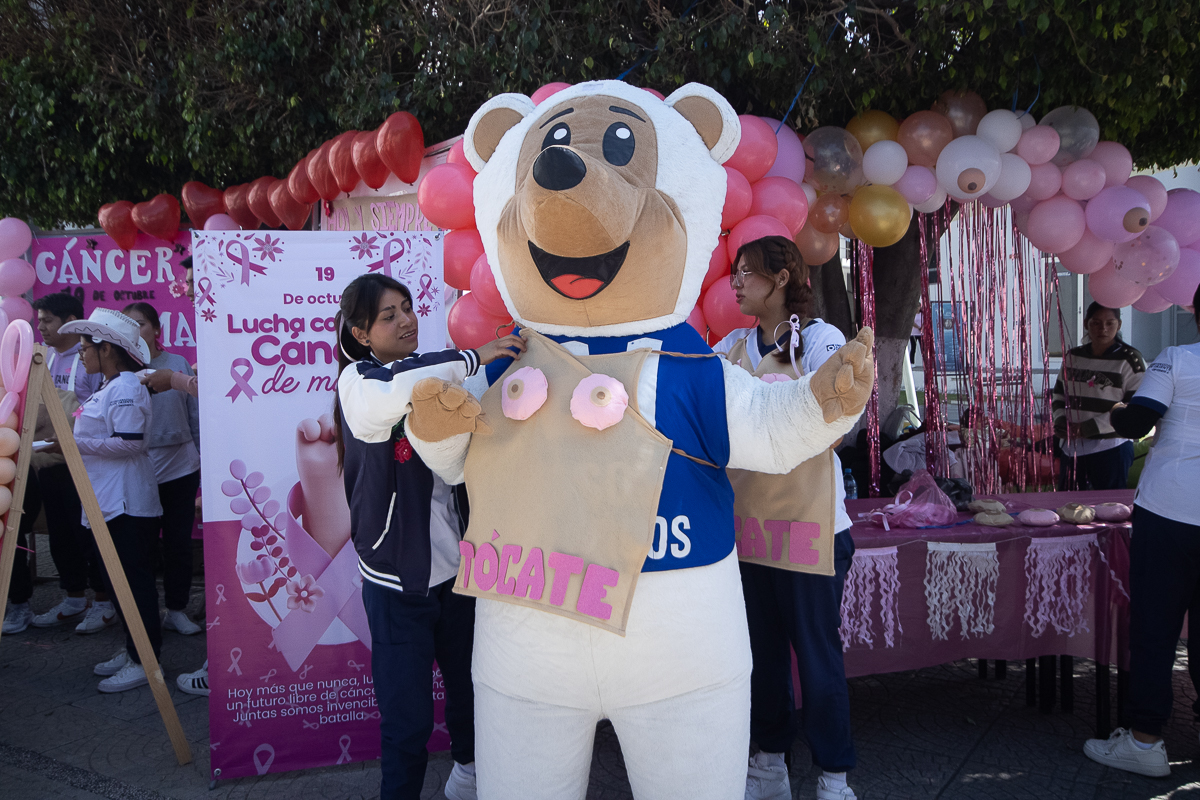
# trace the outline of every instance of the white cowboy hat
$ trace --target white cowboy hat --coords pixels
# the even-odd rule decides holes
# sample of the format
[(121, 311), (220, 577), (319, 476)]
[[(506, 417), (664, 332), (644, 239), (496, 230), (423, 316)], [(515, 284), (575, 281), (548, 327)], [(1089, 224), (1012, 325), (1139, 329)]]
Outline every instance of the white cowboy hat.
[(62, 325), (58, 332), (65, 334), (80, 334), (90, 336), (94, 342), (106, 341), (121, 347), (137, 362), (144, 365), (150, 362), (151, 358), (148, 346), (141, 337), (139, 324), (131, 318), (115, 310), (106, 308), (95, 308), (86, 321), (75, 320)]

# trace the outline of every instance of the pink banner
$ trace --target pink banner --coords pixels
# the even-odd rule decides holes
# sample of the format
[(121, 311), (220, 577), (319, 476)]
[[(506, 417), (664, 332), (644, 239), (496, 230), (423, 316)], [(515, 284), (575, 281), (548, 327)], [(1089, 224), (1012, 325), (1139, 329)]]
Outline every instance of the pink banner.
[(181, 230), (172, 244), (145, 234), (138, 234), (134, 249), (125, 252), (108, 235), (96, 234), (41, 236), (34, 239), (32, 250), (37, 279), (32, 292), (34, 299), (56, 292), (68, 292), (82, 301), (86, 316), (96, 307), (120, 309), (135, 301), (148, 302), (158, 311), (162, 325), (162, 348), (186, 358), (189, 364), (195, 363), (196, 353), (195, 316), (192, 304), (185, 294), (185, 275), (180, 263), (190, 252), (191, 231)]

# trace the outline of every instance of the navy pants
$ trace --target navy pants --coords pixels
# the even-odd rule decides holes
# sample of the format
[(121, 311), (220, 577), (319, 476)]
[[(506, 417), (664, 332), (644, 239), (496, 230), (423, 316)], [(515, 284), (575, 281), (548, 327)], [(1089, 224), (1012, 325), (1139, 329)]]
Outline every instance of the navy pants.
[(1074, 457), (1064, 455), (1060, 460), (1060, 476), (1059, 491), (1127, 489), (1128, 473), (1134, 458), (1133, 442), (1127, 441), (1116, 447), (1093, 454)]
[[(139, 517), (123, 514), (107, 521), (107, 526), (139, 614), (156, 658), (161, 655), (162, 633), (158, 602), (158, 593), (153, 563), (159, 524), (159, 517)], [(121, 617), (126, 634), (126, 651), (134, 663), (141, 663), (124, 612), (119, 603), (114, 604)], [(116, 597), (109, 580), (107, 588), (115, 603)], [(100, 559), (99, 551), (96, 547), (95, 558)]]
[[(807, 574), (747, 563), (740, 564), (753, 661), (751, 681), (751, 737), (762, 751), (780, 753), (790, 752), (798, 727), (802, 727), (817, 766), (829, 772), (842, 772), (855, 768), (856, 756), (850, 728), (849, 701), (839, 629), (841, 622), (840, 609), (845, 578), (852, 561), (855, 546), (848, 530), (837, 534), (835, 541), (835, 576)], [(796, 653), (803, 706), (797, 715), (791, 676), (790, 644)]]
[(24, 548), (28, 547), (27, 538), (31, 532), (33, 525), (41, 510), (40, 493), (36, 473), (30, 471), (23, 501), (24, 510), (17, 535), (17, 548), (15, 552), (7, 601), (11, 604), (27, 603), (33, 595), (33, 580), (29, 569), (28, 556)]
[(195, 500), (200, 481), (200, 472), (196, 472), (157, 485), (163, 512), (161, 519), (163, 566), (163, 580), (166, 606), (168, 610), (185, 610), (189, 601), (193, 569), (192, 546), (192, 531), (195, 519)]
[(61, 589), (69, 593), (81, 593), (90, 586), (95, 592), (106, 592), (108, 588), (104, 565), (95, 546), (91, 530), (83, 525), (81, 503), (67, 464), (63, 463), (43, 468), (37, 473), (45, 508), (51, 557), (58, 572)]
[(420, 800), (428, 758), (427, 745), (433, 730), (432, 668), (435, 658), (442, 673), (446, 696), (445, 715), (454, 761), (465, 765), (474, 762), (474, 701), (471, 670), (475, 608), (475, 599), (452, 593), (453, 579), (430, 588), (428, 594), (395, 591), (365, 580), (362, 585), (363, 600), (372, 637), (372, 669), (375, 692), (381, 716), (381, 800)]
[[(1129, 698), (1130, 722), (1136, 731), (1159, 736), (1173, 708), (1172, 682), (1176, 652), (1185, 613), (1189, 614), (1189, 672), (1194, 686), (1200, 689), (1200, 527), (1162, 517), (1135, 504), (1130, 557), (1130, 650), (1131, 668)], [(1200, 700), (1192, 708), (1200, 715)]]

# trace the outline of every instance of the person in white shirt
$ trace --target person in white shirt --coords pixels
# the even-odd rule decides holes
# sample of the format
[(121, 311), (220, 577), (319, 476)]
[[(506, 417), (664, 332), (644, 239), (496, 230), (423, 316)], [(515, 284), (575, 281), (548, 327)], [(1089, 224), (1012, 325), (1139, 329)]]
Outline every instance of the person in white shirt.
[[(856, 755), (850, 729), (849, 702), (839, 630), (843, 585), (854, 555), (841, 463), (832, 455), (835, 543), (833, 576), (811, 574), (746, 563), (740, 563), (754, 665), (751, 681), (751, 738), (761, 749), (749, 762), (746, 800), (772, 800), (792, 797), (784, 754), (790, 752), (797, 730), (797, 715), (817, 766), (823, 769), (816, 786), (818, 800), (852, 800), (856, 796), (846, 783), (846, 772), (856, 766)], [(713, 351), (760, 374), (768, 370), (761, 362), (771, 358), (770, 371), (784, 373), (795, 358), (803, 374), (812, 374), (847, 341), (835, 326), (808, 317), (813, 294), (808, 284), (808, 268), (792, 240), (775, 236), (746, 243), (737, 254), (730, 278), (742, 314), (759, 318), (757, 327), (735, 330), (715, 345)], [(789, 642), (796, 652), (803, 706), (799, 716), (795, 711)], [(792, 351), (790, 318), (796, 316), (802, 345)]]
[[(103, 374), (102, 386), (83, 405), (74, 427), (74, 436), (147, 634), (157, 657), (161, 648), (161, 628), (152, 555), (162, 512), (153, 465), (147, 452), (146, 435), (152, 426), (153, 414), (149, 392), (134, 374), (151, 359), (146, 344), (141, 338), (138, 323), (116, 310), (97, 308), (86, 321), (72, 321), (63, 326), (63, 333), (82, 334), (82, 360), (88, 374)], [(114, 657), (96, 666), (95, 673), (106, 678), (99, 683), (100, 692), (120, 692), (148, 683), (126, 623), (126, 644)], [(84, 515), (84, 525), (91, 525)]]
[[(1193, 685), (1200, 690), (1200, 493), (1200, 343), (1166, 348), (1150, 366), (1128, 406), (1118, 405), (1110, 414), (1113, 429), (1121, 436), (1137, 440), (1156, 428), (1155, 439), (1137, 486), (1130, 549), (1130, 648), (1129, 729), (1118, 728), (1108, 740), (1087, 740), (1084, 753), (1099, 763), (1156, 778), (1170, 774), (1170, 768), (1161, 732), (1174, 707), (1172, 687), (1176, 650), (1185, 615), (1188, 619), (1188, 662)], [(1200, 332), (1200, 287), (1193, 300), (1196, 325)], [(1194, 702), (1193, 711), (1200, 715), (1200, 701)]]

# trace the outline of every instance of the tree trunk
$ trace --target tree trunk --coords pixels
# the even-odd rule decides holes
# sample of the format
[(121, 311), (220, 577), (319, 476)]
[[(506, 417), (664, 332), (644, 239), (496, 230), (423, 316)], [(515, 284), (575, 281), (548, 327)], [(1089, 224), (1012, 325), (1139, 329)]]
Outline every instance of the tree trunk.
[(849, 297), (844, 280), (842, 260), (839, 253), (824, 264), (810, 267), (810, 282), (814, 295), (814, 301), (811, 314), (838, 328), (849, 341), (855, 334), (855, 325)]
[(915, 318), (921, 303), (921, 269), (925, 268), (920, 259), (920, 228), (915, 215), (904, 237), (895, 245), (875, 249), (873, 270), (876, 317), (875, 330), (879, 401), (879, 418), (881, 425), (896, 407), (902, 386), (903, 360)]

